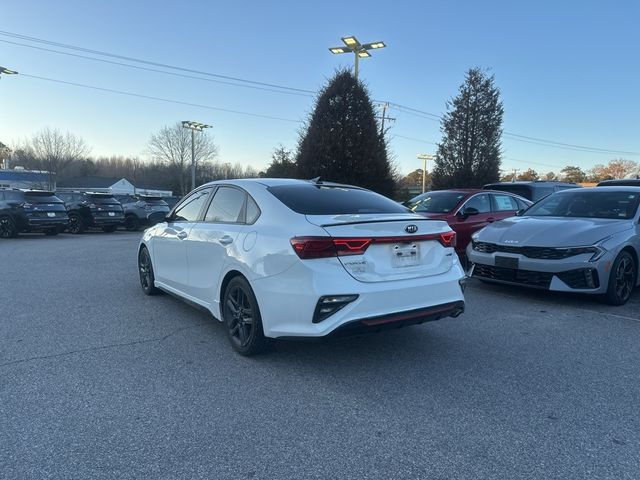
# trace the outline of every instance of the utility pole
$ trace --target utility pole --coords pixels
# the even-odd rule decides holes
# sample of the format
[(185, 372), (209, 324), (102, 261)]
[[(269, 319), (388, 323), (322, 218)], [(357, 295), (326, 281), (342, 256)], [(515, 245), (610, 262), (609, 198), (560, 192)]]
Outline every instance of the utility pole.
[(425, 193), (426, 187), (427, 162), (427, 160), (435, 160), (435, 155), (430, 154), (426, 154), (422, 153), (424, 154), (419, 154), (418, 153), (417, 158), (423, 160), (423, 164), (422, 185), (422, 193)]
[(516, 181), (516, 177), (517, 173), (521, 170), (514, 168), (513, 171), (512, 182), (515, 182)]
[(386, 112), (389, 107), (389, 102), (385, 102), (379, 105), (382, 107), (382, 114), (380, 117), (376, 117), (381, 120), (381, 124), (380, 135), (384, 137), (384, 132), (385, 120), (394, 121), (397, 119), (395, 118), (386, 116)]
[(195, 161), (195, 131), (200, 131), (200, 132), (206, 128), (211, 128), (213, 126), (193, 121), (182, 121), (182, 126), (191, 130), (191, 176), (192, 190), (195, 189), (196, 166)]

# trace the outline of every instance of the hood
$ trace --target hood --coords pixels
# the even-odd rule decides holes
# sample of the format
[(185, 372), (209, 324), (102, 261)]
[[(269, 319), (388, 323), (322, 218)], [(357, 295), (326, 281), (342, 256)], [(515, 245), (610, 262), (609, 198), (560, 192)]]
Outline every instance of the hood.
[(493, 223), (481, 230), (475, 240), (479, 241), (514, 246), (561, 247), (592, 245), (609, 236), (633, 227), (633, 220), (599, 219), (552, 217), (524, 217), (513, 217)]

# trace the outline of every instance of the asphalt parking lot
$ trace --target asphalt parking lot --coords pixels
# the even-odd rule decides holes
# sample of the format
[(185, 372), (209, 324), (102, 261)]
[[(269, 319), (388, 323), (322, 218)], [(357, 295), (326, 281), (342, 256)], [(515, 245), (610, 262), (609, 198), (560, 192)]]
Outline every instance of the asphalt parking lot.
[(267, 355), (245, 359), (232, 351), (221, 324), (206, 314), (168, 295), (146, 298), (139, 289), (136, 266), (136, 247), (140, 234), (120, 233), (52, 236), (28, 235), (0, 242), (0, 479), (64, 478), (237, 479), (351, 478), (356, 479), (549, 479), (637, 479), (640, 471), (640, 290), (625, 307), (609, 307), (593, 299), (482, 284), (472, 279), (467, 290), (467, 312), (461, 317), (371, 336), (320, 342), (281, 342)]

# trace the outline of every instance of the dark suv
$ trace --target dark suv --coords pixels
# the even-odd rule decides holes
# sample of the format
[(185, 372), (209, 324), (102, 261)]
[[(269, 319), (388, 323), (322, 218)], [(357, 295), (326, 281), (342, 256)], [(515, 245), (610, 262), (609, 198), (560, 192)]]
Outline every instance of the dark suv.
[(133, 195), (116, 195), (115, 198), (122, 204), (125, 215), (124, 225), (127, 230), (132, 231), (137, 231), (142, 226), (152, 226), (163, 221), (165, 217), (170, 211), (169, 205), (164, 201), (162, 197), (155, 196)]
[(69, 223), (67, 231), (73, 234), (83, 233), (88, 228), (100, 228), (105, 232), (114, 232), (124, 221), (124, 212), (121, 204), (111, 194), (95, 193), (73, 192), (58, 192), (57, 194), (65, 203), (67, 207), (69, 218)]
[(503, 182), (484, 185), (483, 189), (506, 191), (520, 196), (535, 202), (557, 191), (572, 188), (582, 188), (579, 184), (569, 182), (547, 181), (516, 181), (514, 182)]
[(0, 238), (11, 238), (17, 236), (21, 232), (43, 232), (48, 235), (55, 235), (64, 230), (68, 223), (69, 219), (64, 203), (54, 193), (46, 191), (26, 191), (15, 189), (0, 189)]

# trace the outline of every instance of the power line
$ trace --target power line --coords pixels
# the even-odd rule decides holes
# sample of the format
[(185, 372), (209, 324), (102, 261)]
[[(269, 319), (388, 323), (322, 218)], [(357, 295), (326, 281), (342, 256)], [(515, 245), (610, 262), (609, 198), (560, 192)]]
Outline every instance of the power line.
[(146, 71), (184, 78), (194, 79), (203, 81), (235, 86), (283, 94), (308, 97), (313, 97), (312, 94), (296, 92), (252, 85), (236, 83), (229, 81), (220, 80), (173, 72), (123, 63), (99, 58), (50, 49), (48, 48), (14, 42), (7, 40), (0, 39), (0, 42), (38, 50), (84, 59), (141, 70)]
[(392, 136), (394, 138), (399, 138), (422, 143), (434, 145), (439, 145), (435, 142), (433, 142), (418, 138), (405, 136), (393, 133)]
[(63, 48), (112, 58), (164, 68), (202, 75), (230, 80), (279, 89), (315, 94), (314, 91), (274, 84), (235, 77), (191, 69), (173, 65), (125, 56), (97, 50), (85, 48), (73, 45), (61, 43), (39, 38), (0, 30), (0, 35)]
[(295, 123), (300, 123), (302, 121), (243, 111), (229, 109), (207, 105), (188, 102), (147, 95), (106, 88), (85, 84), (60, 80), (51, 78), (27, 74), (21, 72), (20, 76), (46, 81), (105, 92), (163, 102), (189, 106), (218, 111), (254, 117), (281, 121)]
[[(141, 59), (111, 53), (48, 40), (36, 37), (9, 32), (0, 30), (0, 35), (62, 48), (134, 62), (163, 68), (239, 82), (261, 87), (268, 87), (268, 91), (273, 91), (281, 93), (292, 92), (306, 96), (315, 96), (315, 91), (257, 81), (224, 75)], [(640, 152), (609, 149), (572, 144), (518, 134), (504, 130), (503, 134), (507, 139), (546, 147), (590, 153), (632, 155), (640, 155)], [(390, 107), (405, 113), (433, 121), (441, 121), (443, 116), (392, 102), (388, 102)], [(151, 69), (79, 55), (12, 42), (5, 40), (0, 41), (13, 44), (82, 58), (160, 73), (172, 74), (161, 70)], [(200, 77), (194, 77), (186, 75), (177, 75), (202, 80), (207, 80)], [(228, 83), (237, 86), (249, 86), (240, 84)]]

